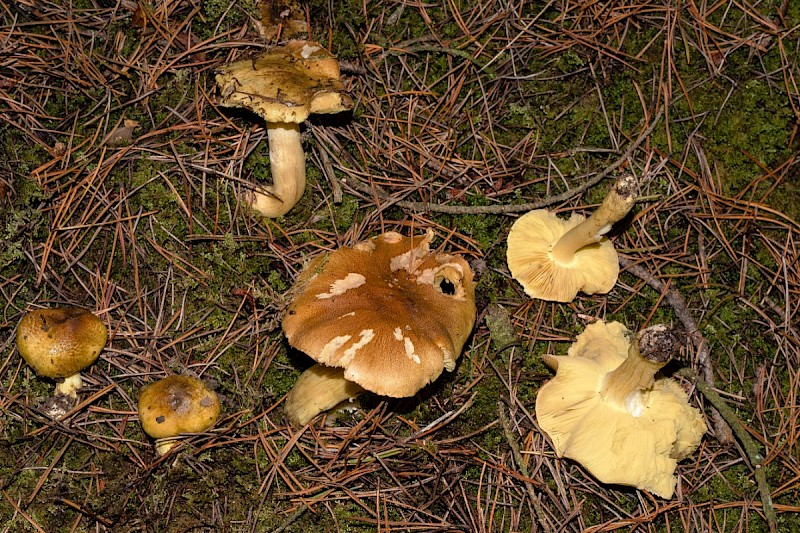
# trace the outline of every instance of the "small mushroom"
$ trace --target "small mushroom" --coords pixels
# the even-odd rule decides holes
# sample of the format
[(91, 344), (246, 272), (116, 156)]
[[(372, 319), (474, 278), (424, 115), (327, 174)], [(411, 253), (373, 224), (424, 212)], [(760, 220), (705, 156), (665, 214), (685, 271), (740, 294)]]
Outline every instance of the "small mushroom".
[(654, 326), (639, 333), (638, 337), (631, 340), (627, 329), (620, 323), (599, 321), (590, 325), (579, 335), (566, 356), (545, 356), (546, 363), (556, 371), (556, 376), (540, 388), (535, 407), (539, 427), (549, 435), (558, 456), (573, 459), (582, 465), (601, 482), (631, 486), (649, 491), (665, 499), (672, 498), (677, 481), (674, 473), (677, 463), (695, 450), (707, 428), (702, 414), (688, 403), (687, 395), (676, 381), (666, 378), (655, 379), (655, 374), (670, 360), (675, 344), (665, 326)]
[(572, 301), (579, 291), (589, 294), (610, 292), (617, 280), (619, 271), (617, 254), (611, 241), (604, 236), (615, 222), (623, 218), (634, 204), (638, 189), (636, 179), (629, 173), (619, 178), (599, 208), (587, 220), (581, 215), (573, 214), (569, 220), (563, 220), (547, 210), (535, 210), (525, 214), (513, 224), (508, 237), (507, 262), (512, 275), (523, 287), (526, 293), (533, 298), (562, 302)]
[[(433, 232), (429, 231), (425, 236), (408, 238), (394, 232), (388, 232), (317, 258), (301, 273), (293, 289), (294, 297), (283, 320), (283, 329), (290, 344), (310, 356), (324, 367), (316, 365), (304, 373), (287, 398), (286, 408), (289, 419), (296, 425), (303, 425), (319, 413), (366, 390), (388, 397), (409, 397), (437, 378), (444, 369), (452, 371), (474, 324), (476, 314), (473, 275), (468, 263), (462, 257), (430, 251)], [(324, 370), (332, 366), (344, 371)]]
[(288, 212), (299, 200), (304, 192), (306, 179), (305, 160), (299, 125), (313, 113), (337, 113), (351, 109), (353, 104), (341, 81), (338, 60), (320, 45), (312, 41), (296, 40), (283, 45), (275, 47), (256, 57), (231, 63), (219, 69), (216, 78), (222, 97), (221, 105), (229, 107), (241, 107), (251, 110), (263, 118), (267, 124), (273, 185), (259, 188), (245, 199), (253, 210), (267, 217), (278, 217)]
[(178, 436), (182, 434), (203, 432), (214, 424), (220, 415), (221, 407), (217, 394), (198, 379), (182, 375), (173, 375), (142, 387), (138, 403), (138, 410), (140, 421), (145, 432), (156, 440), (156, 451), (158, 455), (164, 455), (177, 444)]
[[(88, 310), (73, 307), (32, 310), (25, 314), (18, 325), (16, 336), (18, 351), (25, 360), (39, 375), (59, 380), (55, 389), (56, 396), (66, 396), (73, 404), (82, 385), (81, 371), (96, 361), (107, 342), (108, 332), (103, 322)], [(50, 412), (55, 417), (63, 416), (65, 409)]]

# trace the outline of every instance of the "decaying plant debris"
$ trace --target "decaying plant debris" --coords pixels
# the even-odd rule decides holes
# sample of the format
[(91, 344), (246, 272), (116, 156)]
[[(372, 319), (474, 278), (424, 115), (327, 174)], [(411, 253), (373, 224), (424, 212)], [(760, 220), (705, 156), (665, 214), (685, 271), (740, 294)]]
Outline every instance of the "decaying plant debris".
[[(312, 118), (302, 126), (309, 187), (293, 210), (277, 220), (259, 220), (239, 200), (251, 183), (270, 183), (266, 128), (254, 114), (220, 107), (213, 74), (222, 64), (254, 56), (283, 37), (255, 2), (167, 0), (155, 2), (0, 2), (0, 294), (0, 531), (759, 531), (800, 529), (800, 391), (798, 151), (800, 6), (793, 2), (729, 3), (665, 2), (313, 2), (305, 7), (308, 34), (338, 58), (353, 112)], [(314, 257), (388, 231), (411, 235), (435, 231), (434, 247), (467, 258), (476, 276), (477, 325), (455, 369), (412, 398), (391, 400), (363, 394), (357, 409), (332, 412), (297, 430), (283, 416), (283, 399), (309, 361), (284, 340), (279, 326), (293, 280)], [(692, 343), (663, 371), (676, 379), (708, 420), (709, 433), (694, 454), (678, 465), (676, 494), (668, 501), (634, 489), (600, 484), (577, 464), (558, 458), (532, 412), (537, 391), (552, 376), (541, 355), (564, 355), (577, 334), (597, 319), (618, 321), (633, 331), (658, 323), (684, 326)], [(543, 207), (563, 217), (591, 214), (623, 171), (640, 179), (640, 197), (632, 212), (610, 230), (621, 262), (619, 282), (607, 295), (580, 295), (569, 305), (530, 299), (512, 279), (504, 261), (509, 227), (524, 212)], [(109, 340), (98, 361), (83, 373), (77, 404), (56, 421), (42, 409), (54, 386), (29, 370), (14, 346), (16, 324), (32, 308), (75, 306), (92, 311), (108, 326)], [(223, 416), (210, 430), (187, 437), (164, 457), (157, 456), (135, 413), (141, 387), (176, 373), (199, 378), (220, 396)]]

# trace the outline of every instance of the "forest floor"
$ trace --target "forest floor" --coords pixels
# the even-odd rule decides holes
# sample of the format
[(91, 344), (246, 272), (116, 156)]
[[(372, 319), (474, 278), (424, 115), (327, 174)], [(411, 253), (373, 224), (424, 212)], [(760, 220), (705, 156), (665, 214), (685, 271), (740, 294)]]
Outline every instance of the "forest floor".
[[(297, 531), (309, 532), (405, 531), (504, 532), (538, 531), (800, 531), (800, 130), (800, 3), (785, 0), (717, 2), (654, 0), (611, 2), (493, 0), (313, 2), (306, 7), (309, 35), (338, 57), (353, 112), (312, 117), (302, 127), (308, 174), (307, 191), (293, 211), (275, 220), (260, 219), (241, 200), (248, 189), (271, 181), (265, 123), (251, 112), (221, 108), (213, 73), (228, 61), (249, 57), (281, 39), (264, 35), (261, 8), (253, 1), (0, 0), (0, 531)], [(477, 322), (456, 367), (410, 399), (363, 396), (357, 409), (316, 419), (300, 430), (287, 424), (284, 397), (311, 360), (288, 345), (279, 326), (292, 282), (313, 257), (388, 231), (416, 234), (434, 230), (434, 247), (466, 257), (476, 274)], [(698, 449), (678, 465), (676, 495), (668, 501), (634, 488), (601, 484), (572, 460), (557, 457), (533, 410), (537, 392), (553, 375), (541, 355), (566, 353), (575, 336), (596, 319), (617, 320), (633, 331), (658, 323), (683, 326), (692, 341), (666, 373), (679, 381), (710, 426)], [(623, 171), (636, 175), (642, 188), (635, 209), (610, 232), (622, 265), (618, 284), (607, 295), (581, 295), (566, 305), (528, 298), (506, 267), (506, 237), (515, 219), (537, 206), (563, 215), (591, 213)], [(16, 325), (27, 310), (73, 305), (91, 310), (109, 327), (109, 344), (85, 375), (77, 406), (55, 421), (42, 410), (55, 384), (34, 374), (15, 349)], [(139, 424), (136, 407), (140, 387), (170, 374), (194, 374), (215, 389), (223, 401), (222, 418), (161, 458)], [(497, 328), (506, 323), (516, 341), (499, 347)], [(710, 402), (730, 406), (726, 423)]]

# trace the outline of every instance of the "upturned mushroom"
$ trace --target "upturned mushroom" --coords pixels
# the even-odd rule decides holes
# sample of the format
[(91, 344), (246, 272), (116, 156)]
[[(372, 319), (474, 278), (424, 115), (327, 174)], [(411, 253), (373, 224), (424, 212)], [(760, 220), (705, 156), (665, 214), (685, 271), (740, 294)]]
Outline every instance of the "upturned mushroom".
[[(82, 384), (81, 371), (96, 361), (106, 344), (108, 336), (107, 328), (99, 318), (87, 310), (75, 307), (35, 309), (25, 314), (18, 325), (16, 336), (17, 347), (20, 354), (25, 360), (39, 375), (57, 380), (55, 392), (56, 396), (65, 396), (74, 401)], [(61, 412), (51, 412), (56, 417), (63, 416), (66, 409)]]
[(278, 217), (288, 212), (300, 199), (305, 189), (306, 176), (305, 161), (299, 125), (313, 113), (338, 113), (351, 109), (353, 104), (340, 79), (339, 64), (335, 57), (316, 42), (296, 39), (282, 46), (274, 47), (253, 58), (234, 62), (220, 68), (215, 78), (222, 97), (221, 106), (247, 108), (263, 118), (267, 125), (273, 185), (258, 188), (244, 199), (253, 210), (267, 217)]
[(539, 426), (550, 437), (557, 455), (577, 461), (602, 483), (631, 486), (649, 491), (665, 499), (672, 498), (677, 481), (674, 473), (678, 462), (695, 451), (707, 427), (700, 410), (689, 405), (687, 395), (678, 383), (668, 378), (655, 379), (655, 374), (669, 361), (676, 345), (665, 326), (652, 326), (631, 340), (627, 329), (620, 323), (599, 321), (588, 326), (578, 337), (566, 356), (545, 355), (545, 362), (556, 371), (556, 376), (540, 388), (535, 407)]
[(525, 214), (512, 225), (507, 242), (507, 263), (513, 277), (521, 284), (528, 295), (535, 298), (560, 302), (568, 302), (574, 299), (579, 291), (589, 294), (609, 292), (617, 281), (619, 270), (617, 253), (611, 241), (604, 236), (616, 222), (622, 219), (631, 209), (635, 201), (638, 188), (636, 179), (628, 173), (619, 178), (599, 208), (588, 219), (575, 213), (567, 221), (546, 210), (535, 210)]
[(468, 263), (461, 257), (429, 250), (433, 232), (429, 230), (426, 235), (407, 238), (395, 232), (386, 233), (316, 258), (300, 275), (293, 289), (293, 298), (282, 323), (288, 342), (320, 363), (304, 373), (287, 397), (286, 412), (293, 425), (303, 425), (321, 412), (366, 390), (387, 397), (409, 397), (434, 380), (445, 370), (452, 371), (474, 324), (476, 314), (473, 275)]
[(179, 435), (204, 432), (217, 421), (221, 411), (221, 406), (218, 395), (198, 379), (183, 375), (173, 375), (142, 387), (138, 403), (138, 410), (140, 421), (145, 432), (156, 440), (156, 451), (158, 455), (164, 455), (177, 444)]

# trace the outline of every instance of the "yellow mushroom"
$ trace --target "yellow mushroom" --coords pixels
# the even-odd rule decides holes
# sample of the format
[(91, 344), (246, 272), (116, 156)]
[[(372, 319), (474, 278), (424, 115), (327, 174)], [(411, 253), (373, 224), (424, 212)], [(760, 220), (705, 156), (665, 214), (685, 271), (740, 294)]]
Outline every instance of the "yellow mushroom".
[(178, 436), (182, 434), (203, 432), (216, 422), (221, 412), (221, 405), (217, 394), (198, 379), (182, 375), (173, 375), (142, 387), (138, 403), (138, 410), (140, 421), (145, 432), (156, 440), (156, 450), (158, 455), (164, 455), (177, 444)]
[[(671, 357), (669, 350), (662, 347), (667, 336), (663, 325), (645, 330), (632, 340), (627, 329), (620, 323), (599, 321), (588, 326), (578, 337), (566, 356), (546, 356), (545, 360), (557, 375), (539, 390), (536, 400), (536, 413), (539, 426), (551, 439), (557, 455), (575, 460), (603, 483), (627, 485), (647, 490), (665, 499), (672, 498), (677, 480), (674, 474), (677, 463), (695, 450), (707, 428), (702, 414), (688, 403), (688, 397), (676, 381), (665, 378), (655, 379), (655, 374)], [(644, 356), (640, 347), (648, 346)]]
[(39, 375), (59, 380), (56, 386), (56, 395), (66, 396), (74, 400), (82, 384), (81, 371), (96, 361), (106, 344), (108, 336), (107, 328), (100, 319), (87, 310), (73, 307), (38, 309), (29, 312), (21, 319), (17, 329), (16, 340), (18, 351), (25, 360)]
[(619, 271), (617, 254), (611, 241), (604, 236), (615, 222), (623, 218), (630, 210), (634, 203), (638, 189), (636, 180), (630, 173), (620, 177), (599, 208), (588, 219), (574, 213), (567, 221), (546, 210), (535, 210), (525, 214), (512, 225), (507, 242), (507, 263), (513, 277), (521, 284), (528, 295), (535, 298), (560, 302), (568, 302), (574, 299), (579, 291), (589, 294), (610, 292), (617, 280)]
[(353, 104), (341, 81), (338, 61), (317, 42), (296, 39), (282, 46), (274, 47), (255, 57), (231, 63), (219, 69), (216, 79), (222, 97), (221, 106), (240, 107), (253, 111), (266, 121), (270, 151), (270, 162), (273, 184), (259, 188), (245, 199), (253, 210), (267, 217), (278, 217), (288, 212), (299, 200), (304, 193), (306, 178), (305, 159), (299, 125), (314, 113), (332, 114), (352, 109)]

